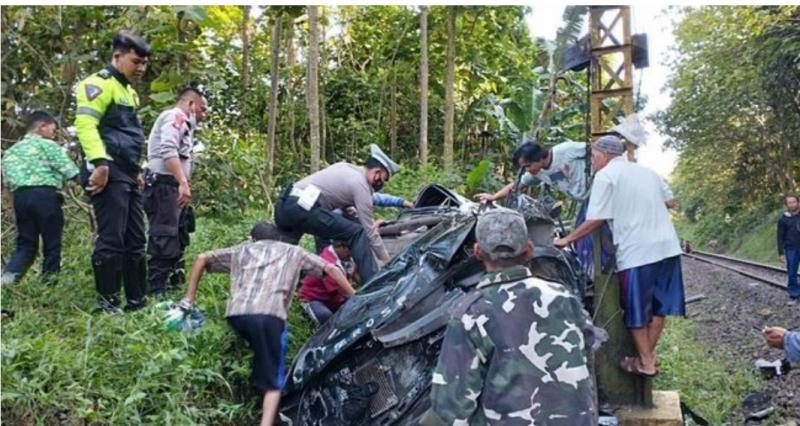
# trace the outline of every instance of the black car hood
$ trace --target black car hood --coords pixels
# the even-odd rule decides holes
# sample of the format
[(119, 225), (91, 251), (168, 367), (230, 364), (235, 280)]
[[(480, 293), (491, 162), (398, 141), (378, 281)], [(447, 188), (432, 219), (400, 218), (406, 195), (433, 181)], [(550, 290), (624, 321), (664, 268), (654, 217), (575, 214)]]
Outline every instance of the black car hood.
[[(440, 222), (400, 251), (386, 267), (369, 281), (314, 333), (295, 357), (286, 386), (286, 393), (301, 388), (346, 350), (365, 336), (370, 335), (387, 347), (403, 344), (444, 326), (447, 316), (443, 313), (475, 285), (483, 271), (482, 266), (471, 256), (471, 244), (465, 242), (474, 241), (472, 233), (477, 219), (477, 205), (441, 186), (434, 184), (422, 188), (417, 195), (414, 211), (433, 209), (426, 214), (442, 218)], [(534, 259), (563, 258), (563, 253), (552, 247), (553, 220), (538, 202), (527, 197), (515, 197), (514, 207), (523, 214), (529, 229), (529, 236), (535, 243)], [(552, 276), (557, 279), (560, 271), (552, 271)]]
[(446, 272), (456, 256), (465, 249), (465, 242), (472, 232), (477, 219), (472, 215), (464, 214), (448, 218), (405, 249), (385, 268), (368, 282), (327, 321), (323, 324), (298, 353), (292, 366), (290, 379), (287, 385), (287, 391), (302, 387), (307, 381), (320, 372), (341, 353), (369, 333), (380, 334), (381, 327), (392, 322), (419, 300), (443, 284), (447, 277)]

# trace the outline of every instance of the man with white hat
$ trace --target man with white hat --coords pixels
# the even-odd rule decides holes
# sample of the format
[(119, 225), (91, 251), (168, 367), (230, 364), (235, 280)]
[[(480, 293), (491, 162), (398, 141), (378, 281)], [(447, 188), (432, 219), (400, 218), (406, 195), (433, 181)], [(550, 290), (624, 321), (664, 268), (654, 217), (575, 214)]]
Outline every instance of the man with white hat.
[[(400, 166), (389, 158), (378, 146), (373, 144), (370, 148), (370, 156), (363, 167), (343, 162), (336, 163), (297, 182), (286, 186), (275, 208), (275, 223), (285, 231), (301, 235), (307, 233), (323, 238), (344, 241), (349, 246), (362, 279), (366, 282), (378, 271), (379, 265), (375, 260), (376, 256), (381, 266), (389, 262), (389, 255), (374, 224), (373, 215), (373, 192), (380, 190), (391, 177), (400, 170)], [(360, 223), (353, 222), (331, 211), (344, 208), (355, 206)]]

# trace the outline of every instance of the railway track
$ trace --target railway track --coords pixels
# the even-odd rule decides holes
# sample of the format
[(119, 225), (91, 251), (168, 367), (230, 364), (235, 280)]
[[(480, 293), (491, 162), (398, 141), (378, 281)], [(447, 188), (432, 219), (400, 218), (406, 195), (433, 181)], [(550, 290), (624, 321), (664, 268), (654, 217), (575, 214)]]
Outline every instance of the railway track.
[(771, 265), (733, 257), (701, 251), (693, 250), (692, 253), (683, 253), (684, 256), (719, 267), (733, 271), (747, 277), (770, 285), (781, 289), (786, 290), (786, 270), (782, 268)]

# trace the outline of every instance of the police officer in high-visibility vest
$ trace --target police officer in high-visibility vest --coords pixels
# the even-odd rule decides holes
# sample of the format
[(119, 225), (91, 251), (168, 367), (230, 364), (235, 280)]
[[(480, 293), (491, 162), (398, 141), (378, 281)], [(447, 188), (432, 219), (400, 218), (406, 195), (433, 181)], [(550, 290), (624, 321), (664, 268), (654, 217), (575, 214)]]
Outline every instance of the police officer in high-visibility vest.
[(83, 165), (82, 184), (91, 196), (98, 227), (92, 263), (98, 300), (97, 311), (116, 312), (120, 303), (119, 292), (123, 283), (127, 302), (125, 310), (130, 311), (142, 308), (146, 303), (145, 227), (141, 192), (143, 184), (140, 162), (144, 148), (144, 134), (136, 112), (140, 102), (131, 82), (143, 77), (151, 50), (145, 40), (129, 31), (118, 31), (112, 40), (113, 56), (109, 65), (79, 83), (76, 89), (77, 110), (75, 124), (78, 138), (86, 160)]

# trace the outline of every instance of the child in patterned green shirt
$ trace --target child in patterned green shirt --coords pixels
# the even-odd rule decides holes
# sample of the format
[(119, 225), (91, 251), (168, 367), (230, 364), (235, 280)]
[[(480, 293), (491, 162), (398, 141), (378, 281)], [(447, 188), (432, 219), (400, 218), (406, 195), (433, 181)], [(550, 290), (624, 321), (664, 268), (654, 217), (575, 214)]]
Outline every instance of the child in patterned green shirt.
[(13, 191), (13, 203), (16, 221), (17, 235), (16, 247), (2, 275), (2, 284), (18, 281), (30, 266), (37, 254), (40, 236), (43, 241), (43, 256), (42, 275), (48, 282), (55, 283), (55, 278), (60, 268), (61, 243), (64, 221), (62, 209), (62, 197), (58, 192), (67, 180), (76, 180), (78, 173), (77, 167), (62, 148), (53, 140), (57, 126), (55, 118), (47, 112), (39, 110), (32, 113), (28, 120), (27, 134), (4, 153), (2, 162), (3, 170), (3, 189)]

